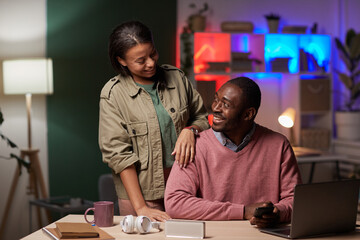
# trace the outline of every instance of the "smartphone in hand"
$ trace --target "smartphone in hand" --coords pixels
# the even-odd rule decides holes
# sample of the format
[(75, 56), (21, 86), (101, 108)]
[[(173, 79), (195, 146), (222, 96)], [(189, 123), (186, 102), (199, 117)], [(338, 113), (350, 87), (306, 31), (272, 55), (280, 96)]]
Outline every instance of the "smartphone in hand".
[(273, 206), (269, 207), (258, 207), (256, 208), (254, 213), (254, 217), (261, 218), (263, 214), (271, 214), (273, 212), (274, 208)]

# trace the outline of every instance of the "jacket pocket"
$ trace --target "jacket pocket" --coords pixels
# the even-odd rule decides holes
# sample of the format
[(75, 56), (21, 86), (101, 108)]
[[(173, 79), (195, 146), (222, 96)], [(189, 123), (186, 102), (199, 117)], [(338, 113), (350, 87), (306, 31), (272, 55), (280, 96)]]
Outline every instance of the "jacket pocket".
[(189, 121), (189, 109), (187, 104), (186, 106), (180, 109), (179, 111), (179, 115), (180, 119), (184, 126), (186, 126), (188, 121)]
[(133, 150), (140, 160), (140, 170), (144, 170), (148, 168), (149, 156), (148, 132), (147, 123), (147, 122), (133, 122), (135, 123), (131, 123), (127, 124), (127, 127), (129, 135), (132, 141), (133, 146)]

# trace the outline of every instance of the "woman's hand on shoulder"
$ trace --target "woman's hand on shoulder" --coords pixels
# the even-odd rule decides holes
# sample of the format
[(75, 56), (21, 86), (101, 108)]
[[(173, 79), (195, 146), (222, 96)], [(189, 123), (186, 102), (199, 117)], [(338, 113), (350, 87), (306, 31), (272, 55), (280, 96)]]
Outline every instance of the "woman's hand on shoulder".
[(195, 135), (192, 130), (188, 129), (183, 129), (180, 134), (175, 145), (174, 151), (173, 151), (172, 155), (175, 155), (175, 163), (179, 164), (180, 167), (185, 167), (189, 164), (188, 163), (193, 161), (195, 156)]
[(137, 210), (136, 211), (136, 212), (138, 216), (145, 216), (149, 217), (151, 221), (158, 221), (163, 222), (171, 218), (169, 216), (167, 213), (160, 210), (148, 207), (149, 206), (145, 206)]

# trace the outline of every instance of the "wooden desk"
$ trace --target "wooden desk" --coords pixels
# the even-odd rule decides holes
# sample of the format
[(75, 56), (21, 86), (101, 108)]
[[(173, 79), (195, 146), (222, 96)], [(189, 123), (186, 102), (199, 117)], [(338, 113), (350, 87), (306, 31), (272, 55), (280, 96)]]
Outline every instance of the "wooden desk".
[[(216, 240), (239, 239), (250, 239), (254, 240), (261, 239), (272, 239), (281, 240), (282, 238), (260, 232), (256, 227), (250, 225), (248, 221), (206, 221), (206, 239)], [(123, 216), (114, 216), (114, 226), (107, 228), (101, 228), (117, 239), (125, 240), (142, 239), (155, 240), (164, 239), (181, 239), (179, 238), (166, 238), (164, 231), (151, 230), (153, 232), (146, 234), (129, 234), (123, 233), (119, 224)], [(321, 240), (329, 240), (360, 239), (360, 230), (339, 235), (322, 237)], [(50, 240), (51, 238), (40, 230), (37, 231), (21, 239), (24, 240)], [(85, 222), (83, 215), (67, 215), (67, 216), (59, 220), (61, 222)], [(47, 227), (55, 227), (54, 222)], [(164, 229), (164, 223), (161, 223), (161, 228)], [(318, 238), (312, 238), (313, 240)]]

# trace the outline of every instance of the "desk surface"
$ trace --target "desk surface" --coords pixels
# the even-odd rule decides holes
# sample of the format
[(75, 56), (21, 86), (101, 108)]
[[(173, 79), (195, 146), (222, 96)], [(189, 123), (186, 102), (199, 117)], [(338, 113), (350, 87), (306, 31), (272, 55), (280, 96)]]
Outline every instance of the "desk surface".
[[(281, 240), (282, 238), (260, 232), (256, 227), (250, 225), (248, 221), (206, 221), (206, 239), (215, 240), (220, 239), (224, 240), (229, 239), (250, 239), (254, 240), (259, 239), (272, 239)], [(101, 228), (117, 239), (121, 239), (125, 240), (130, 239), (147, 239), (151, 240), (168, 239), (181, 239), (179, 238), (166, 238), (163, 231), (152, 230), (152, 232), (144, 235), (138, 234), (127, 234), (123, 233), (119, 224), (123, 216), (114, 216), (114, 227)], [(339, 235), (322, 237), (321, 240), (334, 239), (360, 239), (360, 230), (356, 230), (358, 231)], [(37, 231), (23, 238), (23, 240), (49, 240), (51, 238), (40, 230)], [(71, 214), (66, 216), (58, 221), (65, 222), (85, 222), (83, 215), (75, 215)], [(54, 222), (47, 227), (55, 227)], [(161, 223), (161, 228), (164, 229), (164, 223)], [(313, 240), (318, 238), (310, 238)]]
[(324, 153), (320, 155), (313, 155), (305, 156), (307, 155), (300, 156), (296, 156), (298, 163), (310, 163), (317, 162), (315, 163), (326, 162), (335, 162), (333, 161), (345, 162), (347, 161), (347, 157), (344, 155), (338, 154)]

